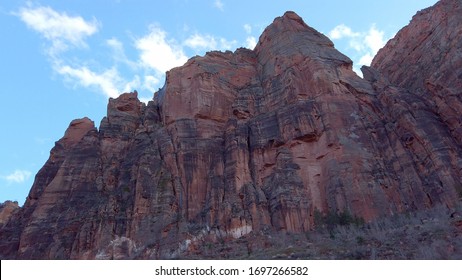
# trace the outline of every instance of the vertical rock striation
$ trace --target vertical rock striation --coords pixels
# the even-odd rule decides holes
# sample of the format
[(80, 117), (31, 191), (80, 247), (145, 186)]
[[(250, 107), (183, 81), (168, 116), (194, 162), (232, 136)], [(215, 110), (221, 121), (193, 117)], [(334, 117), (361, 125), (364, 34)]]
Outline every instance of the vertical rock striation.
[(315, 212), (332, 213), (349, 213), (369, 221), (382, 216), (432, 207), (437, 204), (452, 206), (457, 202), (462, 172), (461, 119), (461, 9), (460, 1), (445, 0), (421, 12), (378, 53), (371, 66), (363, 68), (365, 80), (352, 72), (352, 61), (336, 50), (328, 38), (305, 24), (297, 14), (288, 11), (266, 28), (254, 50), (239, 49), (234, 52), (209, 52), (203, 57), (192, 57), (185, 65), (168, 71), (165, 85), (147, 105), (140, 102), (136, 93), (126, 93), (109, 101), (107, 114), (97, 130), (88, 118), (73, 121), (52, 150), (49, 159), (37, 175), (24, 207), (11, 213), (0, 230), (0, 253), (2, 258), (38, 259), (177, 258), (195, 250), (200, 243), (239, 238), (253, 232), (303, 232), (313, 228)]

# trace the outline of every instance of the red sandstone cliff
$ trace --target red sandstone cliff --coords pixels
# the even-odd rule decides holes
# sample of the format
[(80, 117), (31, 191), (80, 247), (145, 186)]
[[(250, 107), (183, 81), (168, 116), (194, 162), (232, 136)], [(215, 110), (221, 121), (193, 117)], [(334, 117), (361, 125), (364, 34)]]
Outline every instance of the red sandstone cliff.
[(440, 204), (450, 207), (458, 201), (457, 187), (462, 178), (461, 107), (462, 72), (461, 39), (462, 22), (460, 1), (447, 0), (421, 12), (378, 53), (371, 66), (363, 68), (365, 80), (352, 71), (352, 61), (336, 50), (329, 39), (307, 25), (294, 12), (287, 12), (266, 28), (254, 50), (239, 49), (234, 52), (211, 52), (203, 57), (193, 57), (185, 65), (168, 71), (165, 85), (146, 106), (140, 102), (136, 93), (127, 93), (109, 101), (107, 116), (101, 122), (99, 131), (88, 118), (73, 121), (52, 150), (49, 159), (37, 175), (24, 207), (14, 212), (0, 231), (0, 254), (5, 258), (73, 258), (164, 258), (181, 257), (200, 243), (239, 238), (253, 232), (302, 232), (312, 229), (315, 212), (347, 212), (370, 221), (378, 217), (427, 208)]

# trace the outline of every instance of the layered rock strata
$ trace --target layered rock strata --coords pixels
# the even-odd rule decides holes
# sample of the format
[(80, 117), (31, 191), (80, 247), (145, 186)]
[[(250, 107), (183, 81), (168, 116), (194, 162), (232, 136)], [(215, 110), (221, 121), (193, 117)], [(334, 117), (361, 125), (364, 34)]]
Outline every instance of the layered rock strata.
[(328, 38), (307, 25), (294, 12), (287, 12), (266, 28), (254, 50), (239, 49), (234, 52), (209, 52), (203, 57), (192, 57), (184, 66), (168, 71), (165, 85), (147, 105), (139, 101), (136, 93), (127, 93), (109, 101), (107, 115), (97, 129), (88, 118), (73, 121), (52, 150), (49, 159), (37, 175), (25, 205), (13, 214), (0, 231), (0, 253), (2, 258), (41, 259), (148, 258), (171, 258), (184, 256), (202, 242), (215, 242), (243, 237), (252, 232), (303, 232), (313, 229), (315, 213), (349, 213), (369, 221), (382, 216), (428, 208), (440, 203), (450, 208), (457, 202), (462, 174), (461, 117), (461, 9), (460, 1), (447, 0), (421, 12), (378, 53), (371, 66), (363, 68), (365, 80), (352, 72), (352, 61), (336, 50)]

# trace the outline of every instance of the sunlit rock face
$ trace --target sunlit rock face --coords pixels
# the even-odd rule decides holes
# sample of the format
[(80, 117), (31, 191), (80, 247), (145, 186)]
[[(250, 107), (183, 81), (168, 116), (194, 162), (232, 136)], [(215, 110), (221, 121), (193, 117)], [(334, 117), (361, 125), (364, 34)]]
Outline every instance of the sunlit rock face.
[(107, 114), (97, 129), (92, 121), (86, 118), (73, 121), (63, 136), (51, 151), (49, 159), (37, 175), (24, 207), (3, 214), (0, 232), (0, 257), (5, 258), (36, 259), (180, 258), (197, 249), (205, 242), (215, 243), (248, 236), (252, 233), (303, 232), (313, 229), (315, 213), (348, 213), (368, 221), (384, 216), (427, 208), (440, 204), (450, 207), (457, 202), (462, 170), (461, 115), (462, 65), (461, 54), (462, 22), (460, 1), (440, 1), (435, 6), (420, 12), (376, 56), (371, 67), (363, 67), (364, 80), (352, 72), (352, 61), (336, 50), (330, 39), (308, 26), (295, 12), (287, 12), (266, 28), (254, 50), (239, 49), (234, 52), (209, 52), (203, 57), (192, 57), (185, 65), (168, 71), (165, 85), (147, 105), (139, 101), (136, 93), (126, 93), (109, 101)]

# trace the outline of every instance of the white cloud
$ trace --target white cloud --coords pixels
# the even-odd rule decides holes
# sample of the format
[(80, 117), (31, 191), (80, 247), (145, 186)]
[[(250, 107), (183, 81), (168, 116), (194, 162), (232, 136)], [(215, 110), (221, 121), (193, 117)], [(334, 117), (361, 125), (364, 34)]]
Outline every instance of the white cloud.
[(247, 36), (244, 47), (248, 48), (249, 49), (254, 49), (257, 43), (257, 39), (253, 36), (251, 36), (252, 30), (252, 28), (250, 24), (244, 24), (243, 27), (245, 31), (247, 34)]
[[(73, 87), (83, 87), (102, 94), (108, 97), (116, 97), (122, 92), (131, 91), (135, 89), (148, 90), (152, 93), (160, 87), (165, 78), (165, 72), (174, 67), (183, 65), (188, 59), (185, 53), (186, 49), (189, 55), (199, 54), (204, 51), (215, 50), (232, 50), (238, 45), (237, 41), (191, 31), (188, 26), (184, 26), (184, 32), (191, 35), (181, 42), (176, 41), (169, 37), (166, 31), (157, 25), (150, 25), (148, 33), (133, 39), (132, 43), (136, 53), (134, 57), (128, 57), (123, 42), (115, 37), (110, 38), (103, 41), (108, 50), (108, 55), (113, 61), (108, 65), (95, 64), (93, 59), (83, 59), (78, 52), (92, 47), (88, 45), (88, 38), (98, 32), (101, 25), (95, 18), (89, 20), (77, 15), (70, 15), (65, 12), (57, 11), (47, 6), (39, 6), (35, 4), (28, 4), (14, 14), (31, 29), (39, 33), (46, 42), (46, 52), (53, 70), (63, 78), (65, 83)], [(256, 42), (255, 38), (250, 35), (252, 28), (247, 23), (244, 27), (248, 35), (245, 44), (252, 49)], [(216, 8), (223, 10), (224, 3), (218, 0), (213, 3)], [(120, 63), (126, 66), (123, 72), (119, 72)]]
[(230, 41), (224, 38), (217, 38), (208, 34), (204, 35), (196, 33), (186, 39), (183, 43), (186, 46), (196, 51), (196, 52), (214, 50), (231, 50), (237, 45), (237, 41), (235, 40)]
[(163, 73), (171, 69), (171, 68), (179, 66), (185, 63), (187, 59), (180, 45), (179, 45), (173, 40), (167, 40), (165, 31), (155, 25), (151, 25), (149, 34), (136, 40), (135, 42), (135, 46), (140, 52), (140, 63), (144, 66)]
[(49, 54), (54, 55), (60, 52), (67, 50), (69, 46), (80, 47), (86, 47), (85, 38), (94, 34), (98, 31), (99, 23), (94, 19), (91, 21), (87, 21), (79, 16), (70, 16), (65, 13), (66, 12), (60, 13), (49, 7), (35, 7), (28, 6), (20, 9), (18, 13), (15, 13), (28, 27), (40, 33), (43, 37), (51, 42), (51, 46), (49, 49)]
[(119, 94), (118, 85), (123, 83), (116, 69), (114, 68), (108, 69), (101, 73), (96, 73), (84, 66), (82, 67), (75, 68), (68, 65), (64, 65), (62, 66), (56, 66), (55, 71), (65, 77), (69, 81), (77, 84), (84, 87), (93, 87), (105, 94), (106, 96), (116, 98)]
[(373, 24), (369, 30), (364, 39), (364, 41), (368, 47), (373, 53), (377, 53), (385, 44), (386, 43), (384, 39), (384, 32), (378, 30)]
[(111, 47), (117, 54), (123, 53), (124, 51), (123, 44), (118, 39), (113, 37), (113, 38), (106, 40), (107, 45)]
[(203, 35), (196, 33), (191, 36), (184, 41), (184, 45), (196, 50), (205, 49), (209, 50), (216, 49), (217, 45), (217, 41), (216, 40), (213, 36), (207, 35)]
[(353, 32), (351, 28), (343, 24), (339, 24), (341, 25), (337, 25), (334, 29), (329, 32), (328, 36), (332, 39), (340, 39), (345, 37), (350, 38), (356, 37), (360, 36), (360, 33), (354, 32)]
[(141, 86), (141, 81), (139, 76), (137, 75), (135, 75), (131, 81), (125, 82), (123, 89), (124, 87), (123, 92), (132, 92), (138, 88), (142, 87)]
[(148, 104), (148, 102), (153, 100), (153, 97), (138, 97), (140, 101), (146, 104)]
[[(80, 16), (70, 16), (64, 12), (58, 12), (49, 7), (42, 6), (36, 7), (29, 6), (20, 9), (16, 15), (30, 28), (40, 33), (51, 44), (47, 48), (47, 53), (51, 62), (52, 67), (56, 73), (62, 75), (67, 82), (84, 87), (93, 88), (109, 97), (118, 97), (120, 89), (136, 84), (136, 80), (128, 83), (124, 82), (115, 67), (110, 68), (98, 73), (85, 66), (71, 66), (69, 62), (70, 59), (66, 57), (66, 52), (70, 47), (77, 48), (87, 48), (88, 46), (85, 40), (90, 36), (98, 32), (99, 24), (96, 19), (87, 21)], [(122, 43), (113, 37), (112, 39), (107, 40), (107, 44), (113, 51), (113, 57), (118, 62), (122, 61), (126, 63), (130, 64), (125, 55)], [(86, 64), (78, 59), (73, 58), (73, 64)]]
[(214, 7), (216, 7), (218, 9), (222, 11), (224, 11), (224, 3), (220, 0), (215, 0), (214, 3)]
[(354, 39), (350, 39), (348, 43), (349, 47), (355, 50), (356, 52), (360, 52), (364, 50), (365, 44), (360, 40)]
[(29, 179), (32, 174), (30, 171), (24, 170), (15, 170), (14, 172), (10, 174), (5, 176), (1, 176), (3, 179), (10, 183), (22, 183)]
[(252, 30), (252, 29), (251, 25), (247, 24), (243, 24), (245, 25), (243, 26), (245, 31), (247, 34), (251, 34)]
[(379, 30), (373, 25), (365, 35), (364, 39), (363, 40), (366, 47), (367, 51), (366, 53), (362, 55), (358, 62), (359, 65), (370, 65), (374, 57), (379, 50), (384, 46), (386, 42), (384, 39), (384, 32)]
[[(91, 89), (108, 97), (114, 98), (118, 96), (123, 92), (130, 92), (141, 87), (141, 79), (136, 73), (131, 80), (127, 80), (126, 77), (122, 77), (119, 72), (116, 63), (109, 68), (104, 68), (99, 71), (95, 71), (85, 65), (85, 61), (78, 61), (71, 64), (61, 59), (55, 59), (53, 62), (53, 67), (54, 71), (64, 77), (65, 82), (74, 86), (79, 86)], [(112, 56), (115, 62), (121, 62), (129, 66), (134, 71), (138, 71), (139, 66), (135, 62), (130, 60), (126, 57), (122, 43), (114, 38), (105, 41), (113, 50), (113, 54)]]
[(122, 63), (128, 66), (132, 69), (136, 69), (138, 67), (135, 62), (127, 58), (123, 44), (123, 43), (116, 38), (113, 37), (113, 38), (106, 40), (106, 44), (111, 48), (112, 52), (112, 56), (113, 60), (117, 63)]
[(255, 37), (251, 36), (250, 36), (246, 38), (246, 45), (245, 47), (249, 49), (254, 49), (257, 43), (257, 41)]
[(369, 65), (376, 54), (380, 48), (384, 46), (386, 42), (384, 32), (377, 29), (375, 25), (371, 26), (368, 31), (364, 32), (355, 32), (349, 27), (343, 24), (340, 24), (333, 29), (328, 33), (329, 37), (333, 40), (337, 40), (346, 39), (349, 48), (356, 52), (348, 55), (353, 59), (355, 65), (354, 68), (355, 72), (360, 73), (359, 66), (365, 65)]
[(159, 78), (151, 75), (146, 75), (144, 78), (144, 83), (142, 84), (142, 88), (145, 89), (146, 89), (151, 92), (155, 92), (157, 89), (156, 87), (158, 86), (160, 82)]
[(237, 44), (237, 42), (236, 40), (228, 41), (228, 40), (224, 38), (220, 38), (220, 44), (219, 49), (222, 50), (230, 50), (234, 49)]
[(367, 53), (362, 56), (361, 57), (358, 62), (359, 65), (366, 65), (368, 66), (372, 62), (374, 55), (371, 54), (371, 53)]

